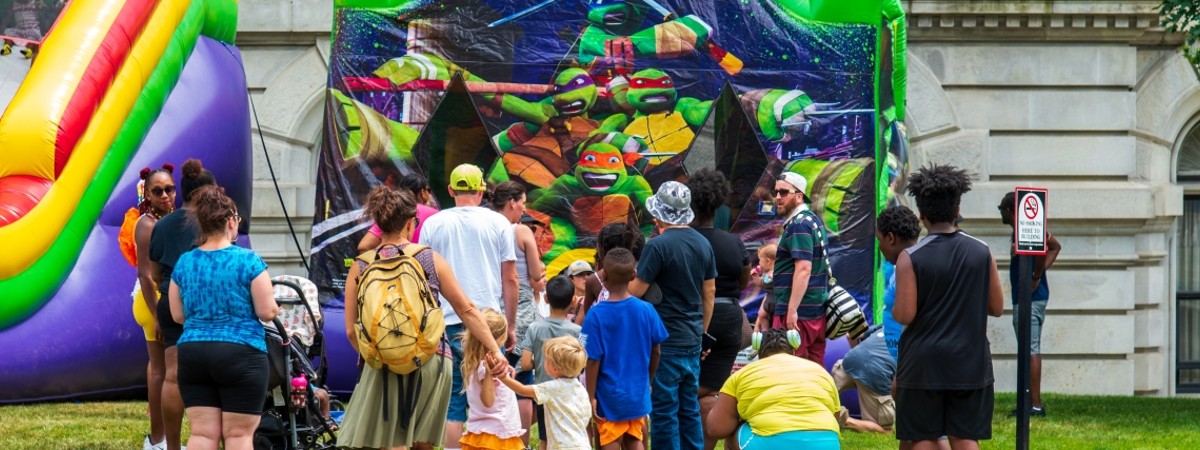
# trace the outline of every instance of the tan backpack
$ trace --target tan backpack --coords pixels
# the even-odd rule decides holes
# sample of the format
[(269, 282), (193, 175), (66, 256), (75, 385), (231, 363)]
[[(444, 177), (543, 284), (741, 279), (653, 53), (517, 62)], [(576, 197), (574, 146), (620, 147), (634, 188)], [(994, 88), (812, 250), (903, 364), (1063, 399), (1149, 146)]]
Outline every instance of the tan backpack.
[(357, 278), (357, 294), (358, 320), (356, 324), (358, 350), (367, 365), (376, 369), (384, 368), (401, 375), (413, 373), (436, 354), (445, 329), (444, 317), (438, 299), (432, 295), (423, 268), (414, 256), (429, 247), (423, 245), (411, 244), (403, 248), (398, 256), (379, 259), (379, 250), (373, 250), (360, 254), (357, 258), (368, 263)]

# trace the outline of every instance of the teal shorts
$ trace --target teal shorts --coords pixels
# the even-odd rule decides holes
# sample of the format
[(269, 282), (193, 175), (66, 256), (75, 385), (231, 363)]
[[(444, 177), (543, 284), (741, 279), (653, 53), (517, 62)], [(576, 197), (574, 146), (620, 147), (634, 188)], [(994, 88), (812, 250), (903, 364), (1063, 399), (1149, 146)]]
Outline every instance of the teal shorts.
[[(1040, 355), (1041, 351), (1040, 344), (1042, 327), (1045, 319), (1045, 313), (1047, 301), (1043, 300), (1031, 301), (1031, 342), (1031, 355)], [(1019, 305), (1013, 305), (1013, 327), (1015, 332), (1018, 327), (1018, 317)]]
[(760, 436), (753, 433), (749, 424), (745, 423), (739, 429), (736, 436), (741, 450), (771, 450), (789, 448), (802, 448), (808, 450), (840, 450), (840, 440), (837, 432), (825, 430), (815, 431), (793, 431), (781, 433), (770, 436)]

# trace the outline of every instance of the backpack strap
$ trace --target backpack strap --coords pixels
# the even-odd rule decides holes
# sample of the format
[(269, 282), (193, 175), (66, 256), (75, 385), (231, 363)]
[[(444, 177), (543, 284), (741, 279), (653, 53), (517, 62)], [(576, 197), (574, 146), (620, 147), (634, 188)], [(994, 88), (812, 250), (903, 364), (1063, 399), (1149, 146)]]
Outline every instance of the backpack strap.
[(427, 245), (412, 243), (410, 243), (401, 248), (401, 253), (405, 255), (410, 257), (414, 257), (421, 252), (425, 250), (431, 248)]

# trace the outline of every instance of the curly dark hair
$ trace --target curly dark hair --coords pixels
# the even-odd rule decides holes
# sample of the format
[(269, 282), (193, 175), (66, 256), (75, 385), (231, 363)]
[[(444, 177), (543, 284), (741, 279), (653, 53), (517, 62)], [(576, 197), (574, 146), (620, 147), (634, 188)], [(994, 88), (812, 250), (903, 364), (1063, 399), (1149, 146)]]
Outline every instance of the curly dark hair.
[(967, 172), (963, 169), (948, 165), (934, 164), (921, 168), (911, 175), (907, 187), (907, 192), (916, 199), (917, 207), (923, 217), (933, 223), (953, 223), (958, 216), (961, 196), (971, 190), (971, 182)]
[(709, 168), (704, 168), (690, 175), (686, 185), (690, 189), (692, 197), (691, 206), (695, 213), (695, 223), (705, 223), (711, 221), (720, 207), (724, 205), (731, 190), (730, 184), (722, 172)]
[(763, 332), (758, 350), (758, 355), (760, 359), (782, 353), (788, 354), (792, 354), (794, 350), (787, 338), (787, 332), (783, 329), (770, 329)]
[(893, 205), (885, 209), (878, 217), (876, 223), (876, 228), (881, 235), (886, 235), (890, 233), (903, 240), (914, 240), (918, 238), (920, 233), (921, 224), (915, 213), (905, 206), (899, 205)]
[(407, 191), (393, 189), (385, 185), (379, 185), (369, 193), (364, 210), (365, 214), (371, 218), (385, 234), (400, 232), (416, 214), (416, 203), (413, 195)]
[(597, 264), (597, 270), (601, 264), (607, 251), (617, 248), (623, 248), (628, 249), (635, 259), (640, 259), (641, 252), (645, 243), (645, 237), (638, 228), (632, 226), (626, 223), (611, 223), (604, 226), (599, 232), (596, 239), (597, 247), (597, 251), (595, 256)]
[(426, 177), (416, 173), (407, 173), (401, 177), (398, 183), (398, 188), (409, 191), (415, 196), (421, 194), (422, 191), (430, 189), (430, 185)]
[(193, 192), (194, 207), (189, 213), (191, 220), (196, 224), (200, 231), (199, 243), (209, 236), (224, 232), (227, 220), (238, 215), (237, 206), (233, 200), (226, 195), (223, 188), (213, 185), (206, 185)]

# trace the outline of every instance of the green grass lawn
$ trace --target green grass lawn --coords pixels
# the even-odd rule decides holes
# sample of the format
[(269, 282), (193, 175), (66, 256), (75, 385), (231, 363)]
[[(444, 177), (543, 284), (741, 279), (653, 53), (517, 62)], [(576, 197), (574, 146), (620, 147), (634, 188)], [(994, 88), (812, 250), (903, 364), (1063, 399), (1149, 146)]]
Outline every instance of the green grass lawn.
[[(1033, 418), (1031, 425), (1031, 448), (1041, 449), (1200, 449), (1200, 399), (1066, 396), (1046, 395), (1047, 417)], [(147, 427), (144, 402), (94, 402), (90, 403), (57, 403), (0, 407), (0, 450), (35, 449), (126, 450), (140, 448)], [(1015, 419), (1006, 416), (1016, 403), (1013, 394), (998, 394), (993, 421), (993, 439), (982, 444), (983, 448), (1009, 449), (1015, 446)], [(870, 449), (893, 448), (897, 445), (892, 435), (877, 435), (846, 432), (843, 436), (843, 449)]]

